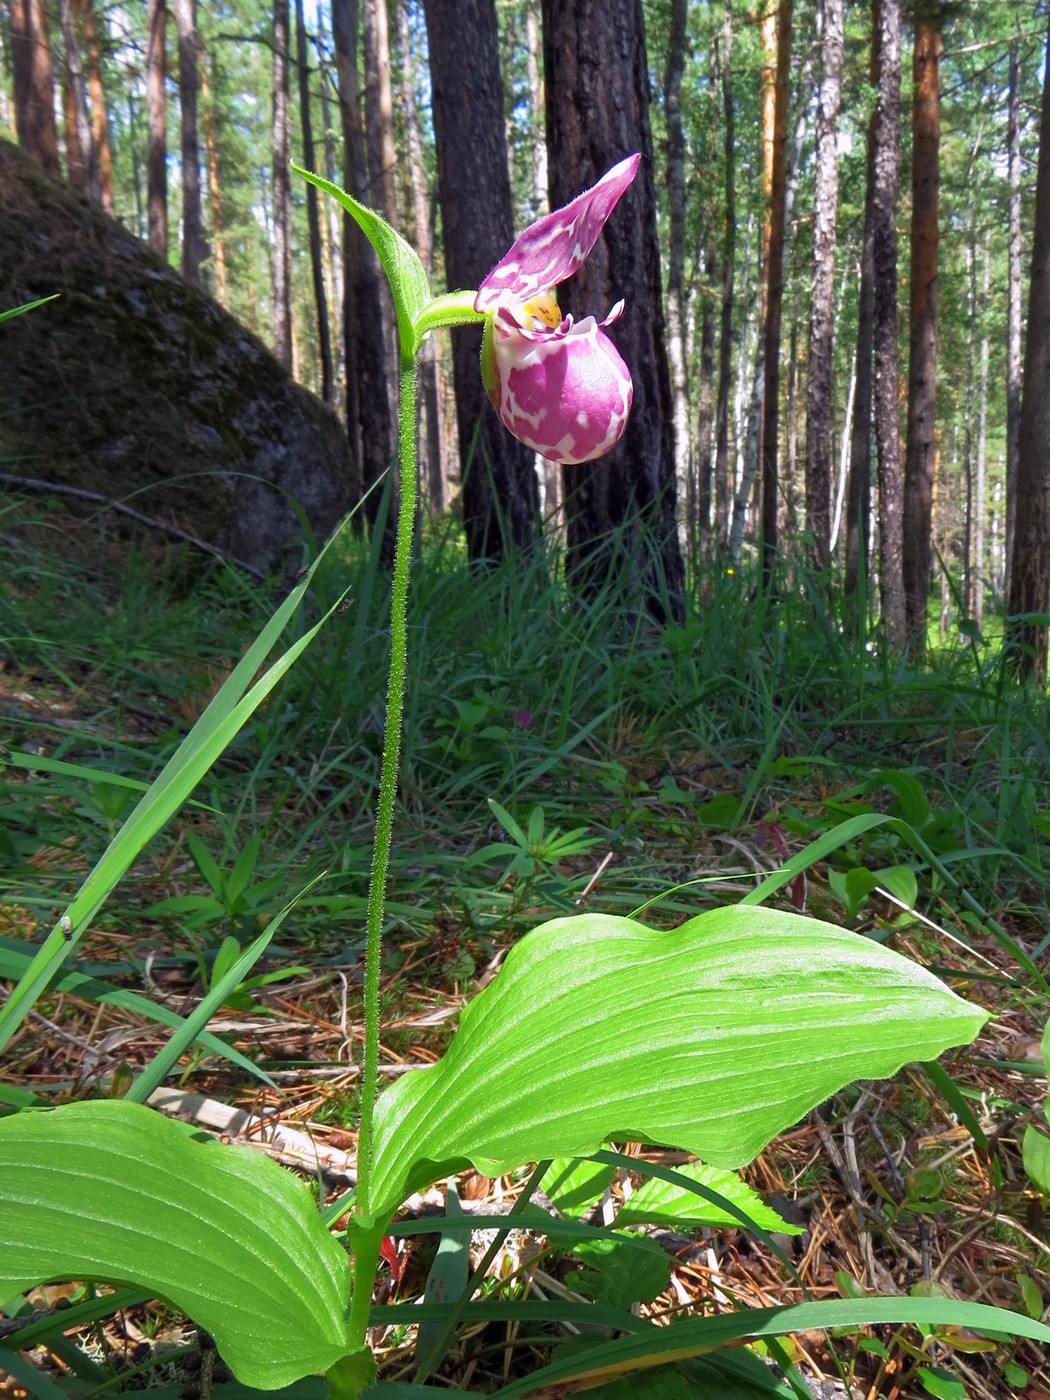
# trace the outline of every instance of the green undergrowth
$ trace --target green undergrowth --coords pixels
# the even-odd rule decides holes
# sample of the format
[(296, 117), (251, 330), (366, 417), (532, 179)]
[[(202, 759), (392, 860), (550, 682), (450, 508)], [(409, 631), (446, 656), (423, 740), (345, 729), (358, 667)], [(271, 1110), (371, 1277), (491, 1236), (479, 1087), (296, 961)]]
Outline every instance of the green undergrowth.
[[(432, 939), (453, 984), (473, 965), (461, 938), (499, 938), (546, 913), (571, 910), (608, 856), (590, 904), (626, 913), (671, 886), (654, 917), (672, 919), (727, 897), (727, 876), (748, 887), (822, 832), (868, 811), (896, 816), (921, 839), (918, 847), (892, 825), (875, 827), (840, 846), (808, 883), (807, 906), (836, 921), (911, 917), (882, 900), (887, 892), (939, 923), (948, 908), (973, 924), (989, 911), (1021, 938), (1045, 918), (1048, 817), (1041, 805), (1048, 764), (1045, 698), (1014, 686), (995, 647), (961, 633), (923, 667), (881, 658), (871, 639), (850, 642), (825, 607), (824, 594), (796, 573), (770, 605), (746, 570), (710, 570), (692, 586), (685, 622), (660, 627), (609, 589), (581, 600), (549, 555), (478, 569), (466, 563), (455, 531), (429, 528), (415, 564), (410, 605), (410, 669), (389, 918), (408, 947), (420, 936)], [(0, 721), (7, 750), (0, 834), (0, 888), (10, 903), (47, 922), (109, 840), (144, 783), (155, 775), (260, 628), (287, 584), (256, 585), (236, 570), (154, 542), (118, 537), (39, 502), (14, 502), (0, 516)], [(348, 532), (341, 553), (327, 561), (283, 644), (304, 633), (348, 587), (350, 595), (139, 865), (105, 914), (212, 950), (230, 935), (242, 942), (292, 895), (322, 873), (282, 927), (281, 942), (336, 955), (355, 943), (362, 919), (383, 721), (389, 581), (362, 543)], [(962, 903), (944, 874), (967, 890)], [(799, 905), (801, 885), (785, 891)]]

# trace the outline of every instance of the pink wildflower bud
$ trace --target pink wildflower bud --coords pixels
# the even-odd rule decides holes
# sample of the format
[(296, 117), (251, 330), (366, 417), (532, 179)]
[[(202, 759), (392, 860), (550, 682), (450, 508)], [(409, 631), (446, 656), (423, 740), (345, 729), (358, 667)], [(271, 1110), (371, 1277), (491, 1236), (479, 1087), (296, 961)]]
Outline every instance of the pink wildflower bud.
[(481, 369), (488, 394), (506, 427), (527, 446), (554, 461), (573, 465), (608, 453), (623, 434), (632, 404), (633, 389), (630, 372), (604, 329), (621, 315), (625, 302), (619, 301), (600, 324), (591, 315), (576, 323), (571, 316), (562, 321), (552, 289), (583, 265), (617, 202), (634, 178), (641, 157), (635, 154), (611, 169), (592, 187), (562, 209), (545, 216), (525, 230), (480, 286), (474, 308), (487, 314)]

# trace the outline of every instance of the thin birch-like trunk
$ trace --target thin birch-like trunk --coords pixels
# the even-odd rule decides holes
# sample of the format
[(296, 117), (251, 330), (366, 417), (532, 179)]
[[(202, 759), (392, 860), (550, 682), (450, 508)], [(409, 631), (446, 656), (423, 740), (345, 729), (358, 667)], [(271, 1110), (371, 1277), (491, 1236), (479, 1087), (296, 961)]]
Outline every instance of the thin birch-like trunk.
[(1020, 61), (1019, 46), (1016, 42), (1010, 51), (1008, 94), (1007, 160), (1009, 206), (1006, 389), (1006, 447), (1004, 540), (1005, 566), (1003, 586), (1004, 595), (1008, 593), (1017, 517), (1017, 478), (1021, 405), (1022, 359), (1022, 270), (1020, 112)]
[(200, 282), (200, 267), (206, 252), (203, 231), (198, 120), (198, 78), (196, 0), (174, 0), (174, 10), (178, 36), (181, 127), (182, 198), (183, 206), (182, 273), (186, 280), (196, 284)]
[(274, 0), (272, 30), (273, 73), (272, 90), (272, 168), (273, 238), (272, 287), (272, 339), (274, 355), (289, 373), (293, 372), (293, 354), (291, 288), (291, 205), (289, 164), (290, 158), (290, 107), (289, 74), (290, 52), (289, 0)]
[(147, 29), (146, 90), (147, 112), (147, 210), (149, 247), (165, 261), (168, 256), (168, 187), (167, 164), (166, 34), (168, 10), (166, 0), (148, 0), (146, 21)]
[[(324, 277), (318, 192), (314, 184), (307, 184), (306, 191), (311, 269), (322, 374), (322, 397), (327, 404), (334, 403), (334, 382), (329, 313)], [(316, 167), (312, 123), (307, 40), (303, 0), (295, 0), (296, 32), (296, 54), (304, 167), (312, 172)]]
[(719, 549), (727, 548), (729, 541), (731, 488), (729, 465), (729, 419), (732, 366), (734, 289), (736, 246), (735, 153), (735, 128), (731, 65), (732, 39), (732, 0), (726, 0), (723, 16), (720, 59), (723, 114), (725, 203), (722, 257), (722, 298), (719, 342), (719, 362), (715, 420), (715, 529)]

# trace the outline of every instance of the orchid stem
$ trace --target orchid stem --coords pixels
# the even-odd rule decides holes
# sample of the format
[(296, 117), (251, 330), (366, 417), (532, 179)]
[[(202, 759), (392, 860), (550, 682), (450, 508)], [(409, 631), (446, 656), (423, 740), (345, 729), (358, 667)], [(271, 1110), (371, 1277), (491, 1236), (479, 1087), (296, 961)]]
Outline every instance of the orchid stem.
[[(383, 753), (368, 897), (364, 990), (364, 1054), (358, 1146), (356, 1215), (364, 1222), (371, 1216), (371, 1183), (374, 1143), (374, 1116), (378, 1077), (381, 944), (401, 740), (407, 655), (407, 607), (412, 546), (416, 507), (416, 371), (414, 359), (403, 361), (400, 376), (399, 436), (400, 491), (390, 621), (390, 654)], [(357, 1288), (370, 1288), (372, 1281), (357, 1277)]]

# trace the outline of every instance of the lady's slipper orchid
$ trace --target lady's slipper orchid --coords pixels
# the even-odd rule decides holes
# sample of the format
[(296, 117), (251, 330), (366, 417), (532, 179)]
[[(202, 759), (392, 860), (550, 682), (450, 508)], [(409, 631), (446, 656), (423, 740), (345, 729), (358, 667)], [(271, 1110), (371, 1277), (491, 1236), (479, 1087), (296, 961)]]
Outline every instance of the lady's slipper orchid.
[(629, 370), (604, 329), (621, 315), (625, 301), (619, 300), (600, 324), (591, 315), (578, 322), (561, 315), (553, 289), (575, 272), (589, 255), (615, 205), (635, 177), (641, 155), (635, 154), (610, 169), (595, 185), (561, 209), (544, 216), (526, 229), (483, 281), (474, 302), (475, 310), (487, 314), (481, 360), (486, 390), (504, 425), (523, 443), (550, 460), (571, 465), (603, 456), (615, 445), (624, 431), (632, 403), (633, 387)]

